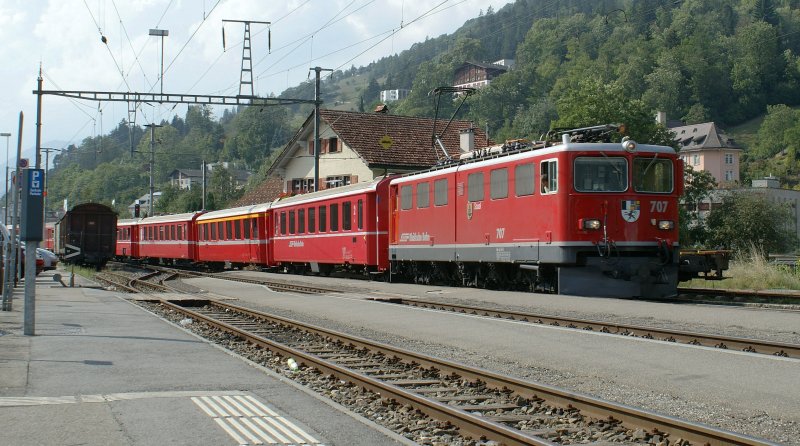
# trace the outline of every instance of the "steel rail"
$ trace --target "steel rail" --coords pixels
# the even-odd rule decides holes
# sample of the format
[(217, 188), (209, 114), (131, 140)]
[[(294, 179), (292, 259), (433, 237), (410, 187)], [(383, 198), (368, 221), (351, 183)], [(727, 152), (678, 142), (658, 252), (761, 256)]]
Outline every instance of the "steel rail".
[[(315, 368), (323, 372), (334, 376), (338, 379), (353, 383), (380, 395), (384, 398), (392, 399), (421, 411), (436, 419), (449, 422), (458, 427), (463, 435), (478, 438), (490, 438), (508, 446), (555, 446), (555, 444), (508, 427), (436, 401), (431, 400), (397, 386), (378, 380), (307, 353), (251, 333), (203, 314), (163, 300), (162, 305), (235, 335), (253, 344), (269, 350), (281, 356), (293, 358), (299, 363)], [(212, 305), (231, 309), (263, 320), (271, 318), (266, 315), (250, 311), (242, 307), (224, 305), (217, 302), (208, 302)], [(294, 326), (298, 324), (287, 319), (278, 322), (285, 325)], [(304, 326), (303, 329), (323, 333), (309, 326)]]
[[(610, 402), (552, 387), (498, 374), (493, 372), (422, 354), (273, 315), (267, 314), (232, 304), (208, 300), (209, 304), (226, 311), (238, 312), (250, 317), (293, 327), (341, 341), (356, 348), (367, 349), (423, 366), (439, 369), (443, 375), (454, 374), (470, 380), (484, 382), (490, 388), (510, 390), (523, 397), (531, 399), (541, 399), (554, 406), (578, 409), (586, 416), (601, 419), (613, 419), (621, 422), (627, 427), (644, 429), (649, 432), (660, 432), (698, 444), (714, 446), (731, 445), (751, 446), (758, 445), (775, 445), (766, 441), (724, 430)], [(201, 314), (170, 303), (164, 303), (170, 307), (196, 317), (280, 354), (302, 359), (309, 366), (317, 367), (342, 379), (352, 379), (359, 384), (388, 398), (393, 398), (424, 411), (434, 418), (450, 421), (468, 433), (479, 437), (488, 433), (479, 431), (485, 426), (491, 429), (492, 434), (501, 436), (493, 439), (509, 445), (526, 444), (550, 444), (543, 440), (518, 433), (505, 437), (507, 428), (437, 402), (432, 403), (427, 399), (361, 374), (355, 373), (310, 354), (301, 352), (273, 342), (220, 321), (216, 321)]]
[(496, 317), (526, 322), (586, 330), (628, 336), (633, 336), (649, 339), (658, 339), (672, 342), (706, 346), (786, 357), (800, 358), (800, 345), (748, 338), (744, 338), (650, 327), (637, 325), (621, 324), (600, 321), (495, 309), (422, 300), (399, 298), (390, 298), (386, 299), (376, 298), (375, 301), (392, 303), (490, 317)]

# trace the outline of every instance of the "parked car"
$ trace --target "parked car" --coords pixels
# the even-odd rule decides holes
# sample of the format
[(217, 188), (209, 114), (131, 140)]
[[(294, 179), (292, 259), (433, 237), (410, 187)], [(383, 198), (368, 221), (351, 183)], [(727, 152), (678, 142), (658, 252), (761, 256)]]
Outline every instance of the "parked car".
[(46, 249), (42, 248), (37, 248), (37, 259), (41, 257), (43, 261), (43, 271), (52, 270), (56, 269), (58, 262), (58, 257), (52, 252)]

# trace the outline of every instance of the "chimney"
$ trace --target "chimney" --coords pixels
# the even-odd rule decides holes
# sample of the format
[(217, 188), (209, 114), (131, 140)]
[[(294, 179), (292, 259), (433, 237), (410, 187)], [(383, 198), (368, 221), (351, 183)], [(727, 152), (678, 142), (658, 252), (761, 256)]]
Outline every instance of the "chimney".
[(387, 105), (383, 104), (378, 104), (375, 109), (374, 112), (377, 113), (384, 113), (384, 114), (388, 113), (389, 110)]
[(475, 135), (474, 130), (471, 126), (470, 128), (464, 129), (460, 131), (460, 149), (462, 153), (467, 153), (472, 152), (475, 148)]
[(667, 125), (667, 117), (666, 112), (662, 111), (658, 111), (656, 115), (656, 122), (666, 127)]

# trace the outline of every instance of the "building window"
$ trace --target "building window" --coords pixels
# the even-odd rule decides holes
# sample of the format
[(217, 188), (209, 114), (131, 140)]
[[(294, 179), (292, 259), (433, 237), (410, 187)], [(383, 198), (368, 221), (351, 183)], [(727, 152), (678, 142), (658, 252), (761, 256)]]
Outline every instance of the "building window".
[(733, 154), (729, 153), (725, 154), (725, 164), (733, 164), (734, 162), (734, 158)]
[(303, 178), (299, 179), (292, 179), (292, 188), (291, 193), (305, 193), (314, 191), (314, 180), (310, 178)]
[(330, 176), (326, 177), (326, 188), (333, 188), (348, 185), (350, 184), (351, 178), (349, 175), (343, 175), (341, 176)]
[(330, 153), (334, 153), (339, 152), (338, 142), (338, 138), (336, 137), (332, 137), (327, 139), (328, 151)]
[(728, 181), (734, 181), (734, 172), (731, 170), (727, 170), (729, 171), (725, 171), (725, 180)]
[(696, 166), (700, 164), (700, 159), (699, 155), (693, 155), (693, 159), (692, 164)]

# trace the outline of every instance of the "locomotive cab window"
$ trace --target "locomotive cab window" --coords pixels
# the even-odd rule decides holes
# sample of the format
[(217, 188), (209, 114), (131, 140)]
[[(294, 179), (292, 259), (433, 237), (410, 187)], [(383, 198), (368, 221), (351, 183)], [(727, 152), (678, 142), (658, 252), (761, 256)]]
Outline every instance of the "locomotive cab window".
[(490, 172), (490, 195), (492, 199), (500, 199), (508, 197), (508, 168), (501, 168), (499, 169), (495, 169)]
[(400, 206), (402, 210), (408, 210), (412, 208), (413, 193), (411, 185), (404, 185), (406, 186), (401, 186), (400, 191)]
[(557, 160), (546, 161), (540, 163), (540, 194), (549, 194), (556, 193), (558, 185), (557, 170)]
[(429, 182), (425, 182), (417, 184), (417, 208), (428, 208), (430, 199), (429, 188)]
[(443, 206), (448, 204), (448, 181), (445, 177), (445, 179), (434, 180), (434, 206)]
[(468, 201), (472, 202), (483, 201), (484, 199), (484, 191), (483, 176), (484, 176), (482, 172), (477, 172), (468, 175), (467, 188), (468, 186)]
[(515, 192), (516, 196), (526, 196), (534, 194), (534, 166), (532, 162), (515, 166)]
[(673, 168), (673, 162), (669, 159), (658, 159), (656, 154), (654, 157), (638, 157), (633, 160), (633, 178), (634, 190), (637, 192), (668, 193), (672, 192), (674, 187)]
[(628, 166), (627, 160), (622, 157), (609, 157), (577, 157), (574, 162), (574, 187), (577, 192), (622, 192), (627, 190)]

